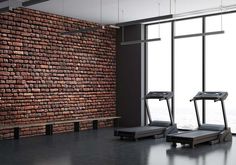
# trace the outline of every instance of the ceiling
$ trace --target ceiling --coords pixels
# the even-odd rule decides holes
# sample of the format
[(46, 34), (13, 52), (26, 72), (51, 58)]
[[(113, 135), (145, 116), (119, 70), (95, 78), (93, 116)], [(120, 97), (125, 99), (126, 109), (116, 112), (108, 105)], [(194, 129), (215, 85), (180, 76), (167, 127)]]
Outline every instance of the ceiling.
[[(118, 12), (118, 0), (102, 0), (102, 21), (100, 15), (100, 6), (101, 8), (100, 2), (101, 0), (50, 0), (36, 5), (30, 6), (30, 8), (51, 13), (62, 15), (98, 23), (111, 24), (146, 18), (155, 17), (159, 16), (159, 2), (160, 4), (160, 15), (170, 14), (170, 0), (123, 0), (119, 0), (120, 7)], [(221, 0), (176, 0), (172, 0), (172, 13), (182, 13), (197, 10), (219, 7), (221, 3)], [(222, 0), (223, 5), (229, 5), (236, 4), (236, 0)], [(176, 1), (176, 5), (173, 4)], [(118, 14), (119, 12), (119, 20), (118, 18)]]

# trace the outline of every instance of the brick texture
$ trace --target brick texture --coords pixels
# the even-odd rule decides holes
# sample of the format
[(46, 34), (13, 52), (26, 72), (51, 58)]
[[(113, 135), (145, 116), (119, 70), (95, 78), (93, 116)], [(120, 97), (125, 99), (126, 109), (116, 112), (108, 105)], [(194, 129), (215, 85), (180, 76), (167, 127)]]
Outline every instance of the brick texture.
[[(62, 36), (60, 32), (82, 28), (87, 28), (96, 26), (96, 24), (89, 22), (28, 9), (20, 8), (0, 15), (0, 117), (0, 125), (40, 123), (41, 122), (74, 119), (84, 119), (89, 118), (115, 116), (115, 108), (116, 96), (115, 92), (116, 84), (116, 33), (115, 29), (100, 29), (82, 34), (78, 34), (69, 36)], [(44, 135), (44, 127), (23, 128), (20, 136)], [(54, 133), (73, 131), (73, 124), (55, 125)], [(13, 134), (13, 130), (0, 130), (0, 139), (12, 138)], [(100, 127), (106, 127), (111, 126), (112, 121), (102, 121), (98, 123)], [(91, 123), (81, 123), (82, 129), (88, 129), (92, 127)]]

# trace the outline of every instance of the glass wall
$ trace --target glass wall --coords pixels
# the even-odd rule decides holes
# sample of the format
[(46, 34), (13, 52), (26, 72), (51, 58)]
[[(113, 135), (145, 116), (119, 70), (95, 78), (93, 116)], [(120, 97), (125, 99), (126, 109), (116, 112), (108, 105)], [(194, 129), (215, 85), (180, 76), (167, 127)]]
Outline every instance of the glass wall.
[[(193, 103), (189, 101), (192, 97), (196, 95), (197, 92), (202, 90), (202, 37), (193, 37), (190, 38), (175, 39), (175, 121), (179, 128), (186, 129), (193, 129), (197, 127), (197, 121), (194, 107)], [(202, 32), (202, 18), (198, 19), (194, 19), (182, 21), (175, 22), (175, 36), (182, 35), (200, 33)], [(199, 113), (201, 106), (199, 103)]]
[[(224, 15), (222, 20), (223, 24), (223, 29), (225, 32), (225, 34), (219, 35), (210, 36), (206, 37), (206, 91), (212, 91), (216, 90), (221, 91), (226, 91), (229, 93), (228, 97), (225, 102), (226, 113), (228, 118), (228, 124), (231, 128), (232, 132), (236, 132), (236, 84), (236, 77), (235, 79), (236, 71), (236, 49), (235, 45), (236, 41), (236, 22), (233, 20), (236, 20), (236, 13)], [(223, 124), (223, 117), (220, 103), (209, 102), (206, 106), (206, 122), (208, 123)], [(206, 28), (210, 29), (219, 26), (219, 22), (221, 21), (221, 16), (215, 16), (213, 17), (208, 17), (206, 20)]]
[[(225, 102), (226, 112), (228, 120), (228, 124), (231, 128), (232, 132), (236, 132), (236, 78), (234, 77), (236, 70), (236, 46), (235, 48), (236, 38), (236, 13), (228, 14), (206, 17), (206, 23), (205, 28), (207, 33), (208, 32), (224, 30), (225, 34), (215, 35), (210, 35), (205, 37), (205, 47), (203, 45), (203, 36), (195, 37), (174, 39), (174, 69), (175, 101), (175, 121), (179, 128), (189, 129), (193, 129), (197, 127), (197, 122), (193, 103), (188, 101), (199, 91), (202, 91), (203, 65), (203, 50), (205, 49), (205, 85), (206, 91), (227, 91), (229, 95)], [(171, 23), (160, 24), (160, 29), (161, 41), (148, 43), (147, 51), (148, 55), (147, 63), (148, 91), (159, 90), (171, 90)], [(198, 18), (196, 19), (191, 19), (175, 22), (175, 36), (200, 33), (202, 32), (202, 18)], [(206, 101), (206, 123), (219, 124), (223, 124), (223, 117), (220, 102)], [(154, 104), (154, 102), (150, 104), (151, 115), (153, 115), (153, 119), (162, 120), (169, 120), (165, 102), (158, 104)], [(147, 25), (149, 39), (158, 37), (159, 33), (159, 25)], [(200, 119), (202, 119), (202, 105), (201, 101), (198, 101)], [(164, 112), (159, 111), (164, 109)]]
[[(161, 37), (161, 41), (149, 42), (147, 45), (148, 49), (147, 50), (148, 54), (147, 65), (148, 83), (147, 85), (148, 91), (170, 91), (171, 89), (171, 25), (170, 23), (166, 23), (164, 24), (156, 25), (152, 25), (148, 26), (147, 31), (148, 29), (148, 39)], [(169, 120), (169, 118), (166, 103), (165, 101), (151, 100), (149, 102), (149, 106), (151, 114), (153, 120)]]
[(184, 35), (192, 34), (201, 33), (202, 31), (202, 20), (201, 18), (197, 18), (197, 19), (186, 20), (180, 21), (175, 22), (175, 36)]
[[(178, 125), (178, 128), (187, 129), (193, 129), (197, 127), (197, 121), (193, 102), (188, 101), (193, 98), (192, 97), (196, 95), (197, 92), (202, 90), (202, 64), (201, 66), (202, 61), (201, 50), (202, 50), (201, 37), (197, 37), (193, 38), (189, 38), (181, 39), (176, 40), (175, 45), (175, 121)], [(199, 112), (201, 109), (201, 105), (199, 104)]]

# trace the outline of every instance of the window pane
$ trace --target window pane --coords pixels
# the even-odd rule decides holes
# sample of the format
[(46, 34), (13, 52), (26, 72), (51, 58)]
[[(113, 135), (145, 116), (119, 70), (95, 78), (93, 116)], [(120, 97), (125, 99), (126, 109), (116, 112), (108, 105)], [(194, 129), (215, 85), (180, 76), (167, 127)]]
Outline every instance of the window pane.
[(219, 31), (224, 29), (222, 29), (223, 27), (223, 20), (225, 16), (225, 15), (218, 15), (216, 16), (206, 17), (206, 32)]
[[(147, 63), (148, 83), (148, 91), (170, 91), (171, 89), (171, 25), (170, 23), (160, 24), (161, 32), (161, 41), (151, 42), (148, 43), (148, 59)], [(153, 121), (154, 120), (169, 120), (169, 118), (166, 103), (165, 101), (151, 100), (153, 101), (149, 101), (149, 106)], [(159, 25), (151, 25), (149, 26), (148, 27), (148, 36), (149, 38), (153, 38), (157, 37)]]
[[(206, 89), (209, 91), (228, 91), (229, 95), (225, 102), (226, 112), (228, 120), (228, 123), (231, 128), (232, 132), (236, 132), (236, 100), (235, 102), (236, 96), (236, 80), (235, 76), (236, 72), (236, 57), (235, 55), (236, 49), (235, 45), (236, 41), (236, 22), (232, 20), (236, 20), (236, 14), (228, 14), (223, 16), (223, 30), (225, 30), (225, 34), (211, 36), (207, 36), (206, 41)], [(208, 123), (212, 123), (223, 124), (223, 118), (220, 103), (212, 103), (206, 105), (207, 111), (206, 119)], [(211, 20), (211, 24), (206, 24), (209, 26), (216, 26), (217, 22), (214, 22), (214, 20)], [(210, 22), (211, 17), (207, 18)]]
[[(162, 25), (157, 24), (155, 25), (149, 25), (148, 28), (148, 32), (147, 37), (148, 39), (159, 38), (160, 37), (161, 29), (161, 28), (165, 27), (162, 23)], [(162, 32), (164, 33), (165, 31)], [(162, 29), (164, 30), (166, 29)]]
[[(192, 38), (176, 39), (175, 43), (175, 121), (177, 124), (178, 128), (193, 129), (197, 127), (197, 121), (193, 102), (188, 101), (195, 96), (197, 92), (202, 90), (202, 37), (194, 37)], [(198, 101), (199, 112), (201, 115), (201, 108), (202, 106), (201, 101)]]
[(197, 18), (199, 19), (194, 19), (181, 21), (177, 21), (175, 24), (175, 36), (183, 35), (192, 34), (201, 33), (202, 31), (202, 18)]

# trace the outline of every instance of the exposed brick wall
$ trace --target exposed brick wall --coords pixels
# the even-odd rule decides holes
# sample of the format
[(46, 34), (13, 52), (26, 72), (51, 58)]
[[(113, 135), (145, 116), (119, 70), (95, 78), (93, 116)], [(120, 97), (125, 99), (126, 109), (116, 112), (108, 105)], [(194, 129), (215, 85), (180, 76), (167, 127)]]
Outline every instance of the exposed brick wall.
[[(0, 125), (24, 124), (63, 120), (79, 118), (79, 119), (86, 118), (115, 116), (115, 104), (116, 100), (115, 96), (116, 80), (116, 31), (113, 29), (100, 29), (96, 31), (91, 31), (85, 34), (79, 34), (71, 36), (62, 36), (60, 32), (82, 28), (94, 27), (96, 24), (79, 20), (27, 9), (21, 8), (8, 13), (1, 14), (0, 17)], [(22, 129), (21, 136), (30, 136), (44, 134), (44, 127), (34, 127)], [(69, 124), (55, 126), (55, 132), (61, 132), (70, 131), (74, 128)], [(0, 130), (0, 139), (13, 137), (13, 130)], [(99, 126), (104, 127), (112, 125), (110, 121), (102, 121)], [(92, 126), (88, 123), (81, 123), (82, 129), (86, 129)]]

